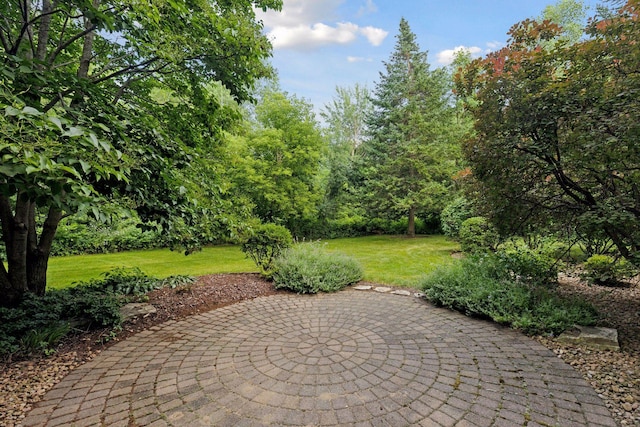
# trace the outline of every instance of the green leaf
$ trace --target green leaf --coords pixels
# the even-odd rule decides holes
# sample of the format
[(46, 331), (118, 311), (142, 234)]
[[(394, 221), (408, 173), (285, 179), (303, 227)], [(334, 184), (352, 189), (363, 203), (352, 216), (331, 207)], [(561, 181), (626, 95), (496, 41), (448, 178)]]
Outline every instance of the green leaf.
[(20, 114), (20, 110), (17, 109), (17, 108), (10, 106), (6, 106), (5, 109), (5, 115), (8, 116), (16, 116)]
[(27, 106), (23, 108), (22, 113), (26, 115), (39, 116), (43, 115), (44, 114), (40, 111), (32, 107)]
[(49, 116), (48, 119), (49, 121), (55, 125), (57, 126), (60, 131), (63, 131), (63, 128), (61, 120), (57, 117), (53, 116)]
[(92, 132), (88, 135), (90, 141), (95, 148), (99, 148), (100, 143), (96, 135)]
[(63, 136), (72, 137), (76, 137), (84, 135), (84, 131), (83, 129), (79, 127), (73, 126), (68, 129), (63, 135)]
[(0, 165), (0, 174), (3, 175), (7, 176), (12, 178), (19, 173), (19, 169), (14, 165)]
[(79, 162), (84, 172), (87, 173), (89, 172), (91, 168), (88, 162), (87, 162), (83, 160), (79, 160)]

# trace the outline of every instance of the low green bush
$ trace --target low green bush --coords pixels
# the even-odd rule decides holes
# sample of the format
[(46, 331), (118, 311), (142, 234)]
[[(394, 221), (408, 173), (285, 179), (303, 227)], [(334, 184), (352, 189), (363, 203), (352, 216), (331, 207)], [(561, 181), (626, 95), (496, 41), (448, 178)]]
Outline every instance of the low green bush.
[(581, 276), (583, 280), (587, 280), (589, 283), (606, 286), (614, 286), (620, 283), (621, 280), (628, 276), (632, 275), (634, 269), (630, 264), (623, 259), (617, 259), (608, 255), (596, 254), (588, 258), (583, 265), (584, 270)]
[(150, 249), (168, 247), (169, 243), (158, 230), (141, 230), (139, 218), (119, 218), (110, 223), (103, 223), (84, 215), (66, 218), (59, 226), (51, 249), (51, 256), (64, 256), (82, 254), (111, 253), (129, 250)]
[(556, 259), (553, 247), (542, 245), (534, 249), (523, 243), (510, 242), (510, 243), (503, 245), (497, 250), (496, 254), (500, 259), (505, 268), (511, 272), (514, 280), (527, 284), (537, 286), (544, 286), (553, 284), (557, 282), (558, 270), (558, 260)]
[(497, 255), (478, 255), (459, 260), (452, 264), (440, 267), (422, 280), (421, 286), (427, 298), (435, 304), (457, 310), (467, 315), (489, 318), (499, 323), (509, 325), (528, 334), (558, 334), (575, 324), (592, 325), (597, 321), (597, 314), (592, 305), (580, 300), (571, 300), (562, 298), (546, 288), (527, 285), (513, 280), (512, 273)]
[(472, 204), (464, 197), (458, 197), (445, 206), (440, 215), (441, 227), (442, 231), (447, 237), (458, 238), (461, 225), (466, 220), (474, 216), (474, 210)]
[(459, 237), (461, 248), (464, 252), (470, 253), (492, 251), (497, 247), (499, 241), (499, 237), (497, 232), (491, 223), (485, 217), (471, 217), (462, 222), (459, 232)]
[(341, 253), (331, 253), (327, 251), (319, 244), (313, 243), (295, 245), (283, 253), (274, 263), (273, 281), (276, 289), (287, 289), (299, 293), (334, 292), (342, 289), (348, 285), (358, 282), (363, 276), (363, 270), (359, 263), (353, 258)]
[(89, 328), (112, 327), (118, 326), (121, 322), (119, 309), (125, 302), (122, 298), (114, 294), (109, 294), (84, 286), (59, 290), (50, 290), (43, 298), (28, 293), (16, 308), (0, 308), (0, 356), (4, 356), (14, 353), (29, 354), (37, 351), (48, 352), (70, 331), (70, 324), (79, 320)]
[(151, 291), (160, 287), (160, 284), (158, 280), (147, 275), (138, 268), (126, 268), (118, 267), (110, 271), (103, 273), (101, 278), (92, 280), (81, 284), (82, 285), (100, 292), (105, 292), (126, 295), (139, 295)]
[(241, 246), (242, 252), (252, 259), (260, 270), (263, 275), (270, 277), (273, 271), (273, 263), (287, 248), (291, 247), (293, 240), (291, 234), (288, 229), (282, 226), (274, 224), (261, 224), (253, 229), (251, 234), (245, 240)]
[(50, 353), (58, 342), (72, 330), (71, 324), (82, 324), (84, 328), (118, 328), (121, 322), (120, 308), (129, 300), (129, 296), (142, 294), (154, 289), (166, 286), (174, 287), (193, 282), (194, 278), (183, 276), (175, 276), (159, 280), (148, 276), (139, 269), (130, 269), (118, 268), (104, 274), (102, 278), (79, 283), (74, 287), (49, 290), (42, 298), (28, 293), (16, 308), (0, 308), (0, 356), (6, 356), (13, 353), (30, 354), (37, 352)]

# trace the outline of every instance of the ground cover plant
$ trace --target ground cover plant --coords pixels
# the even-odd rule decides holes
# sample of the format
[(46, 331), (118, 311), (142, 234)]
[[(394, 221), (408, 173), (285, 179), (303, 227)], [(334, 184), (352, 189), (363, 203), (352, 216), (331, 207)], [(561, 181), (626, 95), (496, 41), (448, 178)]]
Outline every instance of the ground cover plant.
[(323, 244), (315, 243), (307, 243), (297, 245), (283, 252), (281, 256), (276, 259), (273, 266), (273, 280), (275, 289), (286, 289), (299, 293), (334, 292), (361, 280), (363, 276), (362, 266), (352, 257), (338, 252), (328, 252)]
[(438, 305), (457, 310), (467, 315), (489, 318), (501, 324), (505, 324), (529, 334), (558, 334), (575, 324), (586, 325), (594, 325), (598, 319), (595, 309), (590, 305), (578, 299), (565, 299), (558, 296), (551, 288), (524, 280), (515, 276), (504, 259), (492, 254), (478, 254), (459, 260), (453, 264), (439, 267), (421, 281), (421, 286), (429, 300)]
[(194, 279), (188, 276), (173, 276), (163, 279), (151, 277), (138, 268), (129, 269), (117, 268), (89, 281), (77, 283), (72, 287), (50, 290), (42, 297), (31, 294), (27, 294), (16, 308), (0, 308), (0, 358), (13, 354), (26, 355), (52, 352), (56, 344), (69, 333), (78, 332), (99, 328), (117, 329), (122, 321), (119, 309), (134, 297), (165, 286), (174, 288), (181, 285), (193, 283)]

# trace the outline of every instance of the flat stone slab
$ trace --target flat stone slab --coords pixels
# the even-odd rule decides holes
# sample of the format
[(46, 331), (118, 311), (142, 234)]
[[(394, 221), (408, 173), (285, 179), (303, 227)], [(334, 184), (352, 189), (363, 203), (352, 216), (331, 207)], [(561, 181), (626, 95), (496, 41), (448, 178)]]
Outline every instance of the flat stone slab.
[(362, 291), (363, 290), (371, 290), (372, 288), (372, 286), (368, 285), (357, 285), (359, 286), (354, 286), (353, 289)]
[(140, 316), (144, 316), (157, 312), (156, 308), (152, 305), (148, 303), (129, 303), (120, 308), (120, 313), (124, 321), (128, 320), (134, 317)]
[(391, 292), (392, 294), (397, 295), (407, 296), (411, 296), (411, 292), (406, 290), (395, 290)]
[(434, 306), (419, 298), (400, 298), (387, 294), (348, 290), (338, 293), (310, 295), (281, 294), (261, 297), (158, 325), (112, 345), (90, 361), (74, 369), (38, 402), (22, 422), (23, 427), (98, 426), (327, 426), (552, 426), (617, 427), (607, 408), (582, 375), (536, 341), (510, 329)]
[(376, 287), (375, 286), (374, 291), (381, 293), (387, 293), (391, 291), (393, 289), (389, 287)]
[(578, 345), (582, 345), (599, 350), (610, 350), (619, 351), (620, 349), (618, 339), (618, 334), (616, 329), (599, 327), (591, 327), (577, 325), (562, 333), (556, 340), (559, 342)]

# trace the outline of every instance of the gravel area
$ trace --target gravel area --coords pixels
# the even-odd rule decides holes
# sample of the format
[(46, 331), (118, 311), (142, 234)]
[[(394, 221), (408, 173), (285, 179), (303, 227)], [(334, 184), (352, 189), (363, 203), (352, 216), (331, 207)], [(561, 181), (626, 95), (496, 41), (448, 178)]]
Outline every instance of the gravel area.
[[(0, 362), (0, 426), (19, 426), (20, 422), (35, 403), (73, 368), (90, 360), (111, 344), (148, 327), (167, 321), (210, 310), (242, 300), (276, 293), (271, 284), (255, 274), (224, 274), (201, 277), (195, 284), (175, 289), (161, 289), (149, 294), (149, 302), (156, 307), (157, 312), (123, 325), (123, 330), (114, 335), (104, 330), (82, 335), (77, 335), (65, 341), (51, 358)], [(550, 337), (535, 337), (538, 341), (554, 351), (556, 355), (579, 370), (604, 400), (620, 426), (640, 426), (640, 287), (636, 282), (614, 288), (585, 285), (576, 278), (563, 276), (557, 289), (563, 294), (581, 296), (596, 305), (603, 315), (602, 326), (618, 328), (621, 352), (591, 350), (584, 348), (557, 343)]]
[(640, 426), (640, 286), (638, 279), (617, 287), (606, 287), (587, 284), (572, 276), (561, 276), (558, 290), (562, 295), (582, 297), (596, 306), (602, 316), (599, 326), (617, 328), (621, 352), (594, 350), (558, 343), (548, 337), (537, 337), (541, 343), (554, 351), (556, 355), (580, 371), (608, 406), (617, 422), (622, 426)]

